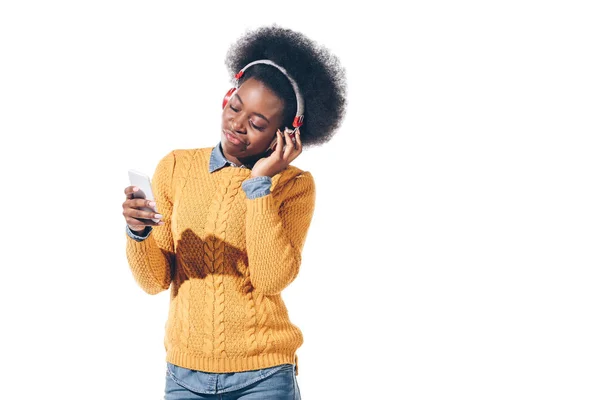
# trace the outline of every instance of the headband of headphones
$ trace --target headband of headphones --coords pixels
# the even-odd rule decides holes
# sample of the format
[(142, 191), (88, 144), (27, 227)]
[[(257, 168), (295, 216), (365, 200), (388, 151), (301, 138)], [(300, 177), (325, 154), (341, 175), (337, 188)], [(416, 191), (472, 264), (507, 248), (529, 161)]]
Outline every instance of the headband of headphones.
[(303, 124), (304, 116), (304, 105), (303, 98), (301, 94), (297, 84), (294, 79), (290, 76), (284, 68), (271, 61), (266, 59), (262, 59), (251, 62), (241, 69), (235, 76), (235, 89), (239, 88), (238, 87), (239, 81), (243, 75), (246, 69), (253, 65), (258, 64), (266, 64), (274, 66), (278, 69), (287, 77), (291, 84), (295, 93), (297, 104), (297, 110), (296, 115), (293, 122), (293, 126), (296, 128), (301, 126)]

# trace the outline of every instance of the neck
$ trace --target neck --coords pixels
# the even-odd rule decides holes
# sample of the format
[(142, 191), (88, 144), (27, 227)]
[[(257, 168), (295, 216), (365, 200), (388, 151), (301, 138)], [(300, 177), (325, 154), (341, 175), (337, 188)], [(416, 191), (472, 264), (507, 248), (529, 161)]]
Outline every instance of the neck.
[(232, 162), (238, 166), (243, 165), (250, 168), (261, 158), (265, 156), (265, 154), (261, 154), (244, 157), (236, 157), (229, 154), (224, 150), (223, 146), (220, 147), (224, 156), (228, 161)]

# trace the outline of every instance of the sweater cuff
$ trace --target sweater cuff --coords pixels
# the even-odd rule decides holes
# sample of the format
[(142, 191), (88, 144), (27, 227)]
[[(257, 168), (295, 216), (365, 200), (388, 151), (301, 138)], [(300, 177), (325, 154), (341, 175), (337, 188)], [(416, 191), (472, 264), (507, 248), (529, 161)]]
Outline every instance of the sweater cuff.
[(254, 199), (265, 196), (270, 194), (270, 190), (272, 183), (272, 178), (269, 176), (258, 176), (245, 180), (242, 184), (242, 188), (245, 192), (248, 199)]
[(257, 215), (276, 214), (279, 212), (275, 207), (275, 202), (271, 193), (267, 195), (263, 196), (252, 199), (246, 199), (248, 206), (247, 211), (252, 215)]
[(142, 232), (136, 233), (130, 229), (129, 225), (126, 224), (126, 231), (128, 236), (134, 240), (140, 242), (146, 239), (150, 234), (152, 230), (152, 226), (146, 226), (144, 230)]

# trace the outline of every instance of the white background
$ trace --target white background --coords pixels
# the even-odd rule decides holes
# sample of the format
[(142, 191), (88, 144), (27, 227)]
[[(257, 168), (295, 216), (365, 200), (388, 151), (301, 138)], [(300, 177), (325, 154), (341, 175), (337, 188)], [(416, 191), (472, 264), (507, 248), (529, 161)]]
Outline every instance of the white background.
[(600, 395), (599, 184), (600, 16), (589, 1), (397, 2), (330, 3), (325, 1), (192, 2), (122, 1), (1, 2), (0, 9), (0, 115), (2, 208), (0, 397), (7, 399), (160, 399), (164, 390), (165, 365), (163, 339), (169, 292), (150, 297), (137, 286), (127, 265), (122, 205), (129, 167), (153, 173), (158, 160), (173, 149), (213, 146), (218, 142), (222, 95), (232, 86), (223, 61), (228, 47), (247, 29), (275, 22), (306, 34), (336, 53), (348, 71), (348, 111), (343, 125), (333, 140), (321, 148), (306, 149), (294, 164), (313, 173), (317, 186), (317, 203), (298, 278), (282, 293), (293, 322), (302, 329), (306, 341), (298, 351), (302, 399), (598, 399)]

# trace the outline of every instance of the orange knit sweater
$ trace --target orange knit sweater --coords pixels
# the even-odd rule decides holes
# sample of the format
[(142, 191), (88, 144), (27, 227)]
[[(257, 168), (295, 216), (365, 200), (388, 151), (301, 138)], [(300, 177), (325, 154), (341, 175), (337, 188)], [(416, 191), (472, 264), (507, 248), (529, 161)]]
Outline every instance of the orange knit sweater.
[(164, 341), (167, 361), (184, 368), (217, 373), (235, 372), (266, 368), (285, 363), (298, 363), (296, 351), (304, 341), (300, 329), (289, 320), (288, 313), (280, 294), (297, 276), (301, 262), (301, 254), (313, 214), (315, 202), (315, 184), (311, 174), (291, 165), (272, 179), (271, 194), (253, 199), (248, 199), (241, 187), (242, 182), (250, 177), (251, 169), (228, 167), (209, 173), (209, 161), (212, 148), (173, 150), (159, 161), (152, 179), (157, 210), (163, 215), (164, 225), (154, 227), (147, 239), (139, 242), (125, 234), (127, 259), (135, 280), (144, 291), (152, 295), (171, 288), (170, 303)]

